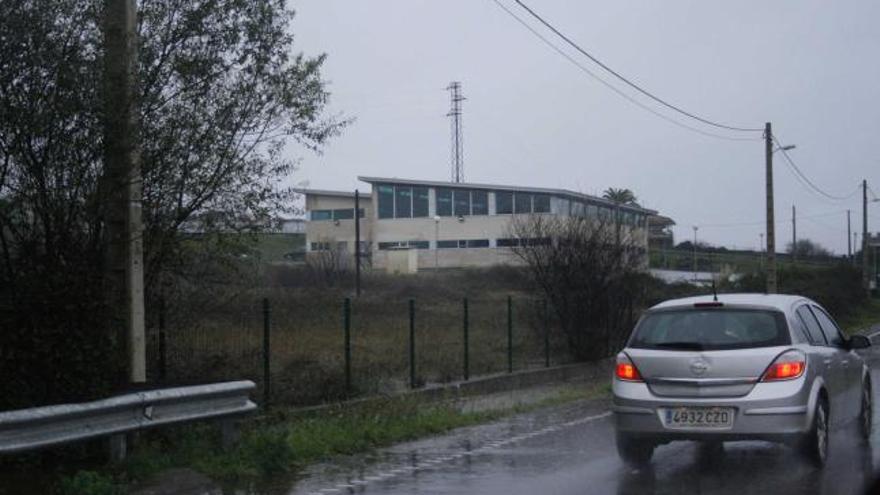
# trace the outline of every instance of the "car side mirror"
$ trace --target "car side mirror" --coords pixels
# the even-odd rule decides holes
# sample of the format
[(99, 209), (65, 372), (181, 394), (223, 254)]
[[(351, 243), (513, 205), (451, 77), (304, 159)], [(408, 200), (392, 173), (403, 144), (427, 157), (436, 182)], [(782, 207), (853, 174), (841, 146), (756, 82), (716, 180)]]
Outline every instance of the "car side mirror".
[(847, 348), (852, 350), (853, 349), (863, 349), (871, 346), (871, 340), (867, 337), (863, 335), (852, 335), (847, 341)]

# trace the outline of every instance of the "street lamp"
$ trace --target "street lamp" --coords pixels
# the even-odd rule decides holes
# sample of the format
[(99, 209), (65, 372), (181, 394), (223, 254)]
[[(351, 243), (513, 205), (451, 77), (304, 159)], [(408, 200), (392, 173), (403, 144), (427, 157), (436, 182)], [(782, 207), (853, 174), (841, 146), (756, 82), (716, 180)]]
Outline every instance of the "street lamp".
[(697, 236), (698, 226), (693, 226), (694, 233), (693, 252), (693, 277), (695, 284), (697, 281)]
[(792, 150), (796, 148), (796, 145), (792, 144), (792, 145), (779, 146), (772, 152), (781, 151), (788, 151)]

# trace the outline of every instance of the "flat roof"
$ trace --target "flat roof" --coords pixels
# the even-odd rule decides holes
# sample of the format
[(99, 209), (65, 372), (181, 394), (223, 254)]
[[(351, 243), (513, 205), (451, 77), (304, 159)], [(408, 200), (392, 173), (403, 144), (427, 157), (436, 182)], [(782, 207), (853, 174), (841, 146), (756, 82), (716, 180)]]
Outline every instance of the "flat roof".
[(492, 184), (468, 183), (460, 183), (437, 181), (430, 181), (394, 178), (359, 176), (358, 179), (369, 184), (382, 183), (436, 187), (472, 189), (538, 193), (560, 196), (586, 201), (611, 207), (615, 207), (648, 214), (656, 214), (657, 211), (637, 206), (621, 204), (602, 198), (575, 192), (570, 190), (532, 187), (526, 187)]
[[(337, 197), (354, 198), (355, 196), (354, 191), (323, 190), (319, 189), (294, 189), (294, 192), (309, 195), (316, 195)], [(370, 198), (372, 193), (366, 193), (358, 191), (358, 196), (361, 198)]]

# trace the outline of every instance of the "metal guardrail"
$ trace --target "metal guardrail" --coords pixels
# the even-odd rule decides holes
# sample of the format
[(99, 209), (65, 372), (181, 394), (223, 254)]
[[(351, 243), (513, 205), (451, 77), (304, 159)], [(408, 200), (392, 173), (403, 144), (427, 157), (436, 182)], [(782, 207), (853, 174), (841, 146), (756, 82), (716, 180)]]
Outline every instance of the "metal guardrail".
[(111, 457), (118, 460), (125, 456), (125, 433), (168, 425), (211, 419), (223, 420), (224, 443), (233, 440), (236, 435), (234, 420), (255, 411), (258, 406), (248, 398), (256, 385), (250, 381), (237, 381), (194, 386), (171, 388), (131, 393), (92, 402), (49, 406), (4, 412), (0, 412), (0, 455), (40, 449), (56, 445), (103, 437), (111, 437)]

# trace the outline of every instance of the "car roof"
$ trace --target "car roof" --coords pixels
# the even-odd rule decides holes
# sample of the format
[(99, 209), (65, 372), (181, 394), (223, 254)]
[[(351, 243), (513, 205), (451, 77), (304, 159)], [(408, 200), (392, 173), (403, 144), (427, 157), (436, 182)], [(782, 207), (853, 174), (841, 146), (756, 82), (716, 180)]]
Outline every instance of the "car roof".
[[(751, 293), (747, 293), (727, 294), (723, 293), (717, 295), (717, 301), (726, 305), (738, 306), (761, 307), (769, 309), (774, 309), (785, 312), (789, 312), (794, 304), (801, 302), (814, 302), (808, 298), (802, 296), (794, 295)], [(714, 302), (714, 296), (710, 294), (699, 296), (668, 300), (660, 303), (649, 309), (653, 310), (668, 309), (682, 307), (692, 307), (697, 303), (709, 303)]]

